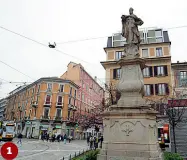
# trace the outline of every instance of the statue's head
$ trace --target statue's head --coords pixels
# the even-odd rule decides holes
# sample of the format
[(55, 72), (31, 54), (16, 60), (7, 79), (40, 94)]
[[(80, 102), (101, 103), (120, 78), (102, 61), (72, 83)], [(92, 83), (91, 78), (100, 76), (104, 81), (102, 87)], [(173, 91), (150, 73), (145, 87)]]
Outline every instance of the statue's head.
[(129, 9), (129, 13), (130, 15), (133, 14), (134, 9), (132, 7)]

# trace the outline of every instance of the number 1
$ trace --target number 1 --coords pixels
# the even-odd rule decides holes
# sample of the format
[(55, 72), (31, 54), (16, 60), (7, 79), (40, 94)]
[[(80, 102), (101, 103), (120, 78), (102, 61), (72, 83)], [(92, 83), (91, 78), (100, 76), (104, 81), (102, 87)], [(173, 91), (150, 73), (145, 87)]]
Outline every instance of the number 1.
[(11, 149), (11, 147), (9, 147), (7, 148), (8, 152), (7, 154), (12, 154)]

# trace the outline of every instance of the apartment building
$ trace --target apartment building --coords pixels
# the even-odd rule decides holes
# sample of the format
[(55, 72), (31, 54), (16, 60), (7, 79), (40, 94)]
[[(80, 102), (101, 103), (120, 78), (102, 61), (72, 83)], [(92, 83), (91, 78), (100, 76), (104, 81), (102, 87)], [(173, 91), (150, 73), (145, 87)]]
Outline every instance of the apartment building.
[(0, 100), (0, 121), (4, 120), (4, 111), (5, 113), (7, 103), (7, 99), (5, 98), (1, 99)]
[(59, 134), (65, 133), (69, 135), (75, 136), (75, 130), (76, 122), (74, 118), (74, 114), (77, 109), (77, 91), (80, 87), (70, 80), (66, 80), (55, 77), (47, 77), (45, 78), (41, 78), (31, 84), (17, 89), (11, 92), (9, 97), (7, 99), (7, 105), (5, 115), (6, 120), (14, 120), (16, 124), (16, 133), (22, 132), (23, 135), (38, 138), (41, 132), (55, 132)]
[[(92, 78), (92, 77), (84, 68), (81, 64), (73, 63), (75, 62), (70, 62), (67, 67), (67, 71), (60, 77), (63, 79), (67, 79), (72, 81), (76, 84), (80, 86), (80, 87), (77, 92), (78, 106), (77, 104), (78, 110), (77, 112), (82, 116), (88, 116), (92, 114), (94, 114), (101, 109), (104, 96), (104, 90), (97, 82), (97, 78)], [(79, 129), (82, 133), (82, 129), (79, 128)], [(85, 136), (85, 131), (84, 134)]]
[[(169, 39), (168, 32), (164, 30), (159, 28), (155, 29), (145, 29), (140, 30), (141, 39), (142, 41), (139, 49), (140, 57), (145, 59), (147, 67), (143, 70), (145, 95), (144, 97), (150, 99), (154, 99), (154, 100), (158, 99), (162, 96), (166, 95), (170, 95), (172, 91), (171, 86), (171, 60), (170, 47), (171, 43)], [(121, 35), (121, 33), (117, 33), (108, 38), (107, 47), (104, 48), (106, 55), (106, 61), (101, 62), (102, 66), (106, 69), (106, 80), (107, 84), (111, 83), (115, 86), (118, 81), (120, 77), (120, 66), (116, 62), (121, 58), (123, 54), (124, 46), (126, 44), (125, 40)]]

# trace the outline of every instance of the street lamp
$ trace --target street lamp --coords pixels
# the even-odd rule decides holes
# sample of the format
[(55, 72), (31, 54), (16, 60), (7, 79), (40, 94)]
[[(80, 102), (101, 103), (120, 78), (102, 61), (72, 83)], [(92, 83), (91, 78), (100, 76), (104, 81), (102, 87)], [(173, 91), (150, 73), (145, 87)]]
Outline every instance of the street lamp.
[(22, 120), (21, 115), (22, 111), (21, 106), (18, 107), (20, 114), (20, 121), (21, 131), (22, 133)]

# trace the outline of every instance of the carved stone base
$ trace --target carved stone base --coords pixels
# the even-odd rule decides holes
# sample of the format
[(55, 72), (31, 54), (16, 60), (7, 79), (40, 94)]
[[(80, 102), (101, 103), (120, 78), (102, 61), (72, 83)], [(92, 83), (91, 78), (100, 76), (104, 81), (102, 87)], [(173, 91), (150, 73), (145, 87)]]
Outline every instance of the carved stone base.
[(162, 153), (159, 147), (157, 137), (156, 111), (149, 109), (149, 106), (129, 108), (122, 107), (116, 106), (111, 106), (109, 110), (104, 112), (104, 137), (103, 148), (98, 156), (98, 160), (126, 160), (124, 159), (131, 160), (162, 160)]
[(118, 102), (118, 106), (129, 107), (141, 106), (145, 105), (145, 101), (142, 97), (144, 94), (144, 88), (142, 72), (142, 68), (146, 67), (145, 66), (145, 60), (140, 58), (130, 59), (122, 58), (118, 63), (120, 64), (121, 68), (121, 74), (119, 83), (117, 85), (117, 89), (121, 94), (121, 96)]

